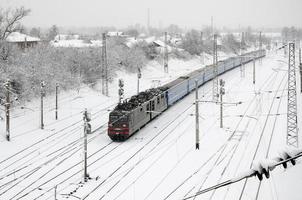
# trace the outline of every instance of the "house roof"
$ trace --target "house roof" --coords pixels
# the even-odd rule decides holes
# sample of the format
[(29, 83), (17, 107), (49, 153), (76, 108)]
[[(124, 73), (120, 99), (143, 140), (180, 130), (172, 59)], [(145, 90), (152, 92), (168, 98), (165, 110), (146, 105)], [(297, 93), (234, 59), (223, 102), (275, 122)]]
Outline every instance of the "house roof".
[(28, 35), (17, 32), (13, 32), (11, 33), (10, 33), (6, 39), (6, 41), (11, 42), (26, 42), (24, 41), (30, 42), (34, 42), (41, 41), (40, 39), (36, 37), (32, 37)]
[(119, 31), (109, 31), (107, 34), (107, 36), (111, 37), (112, 36), (119, 36), (123, 35), (123, 32)]
[(50, 42), (51, 45), (55, 47), (73, 47), (77, 48), (92, 47), (101, 47), (102, 45), (102, 41), (100, 40), (93, 40), (87, 41), (75, 39), (73, 40), (55, 40)]
[(79, 39), (80, 36), (76, 34), (69, 34), (71, 35), (67, 34), (59, 34), (55, 36), (54, 40), (75, 40)]

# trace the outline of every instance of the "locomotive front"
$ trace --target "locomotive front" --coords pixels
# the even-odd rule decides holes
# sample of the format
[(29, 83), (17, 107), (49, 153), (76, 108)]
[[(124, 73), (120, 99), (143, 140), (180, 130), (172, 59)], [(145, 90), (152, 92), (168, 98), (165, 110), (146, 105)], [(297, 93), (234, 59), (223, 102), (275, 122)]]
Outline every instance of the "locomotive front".
[(129, 118), (127, 112), (117, 111), (113, 111), (109, 114), (108, 131), (108, 135), (112, 140), (117, 141), (122, 141), (126, 140), (129, 136)]

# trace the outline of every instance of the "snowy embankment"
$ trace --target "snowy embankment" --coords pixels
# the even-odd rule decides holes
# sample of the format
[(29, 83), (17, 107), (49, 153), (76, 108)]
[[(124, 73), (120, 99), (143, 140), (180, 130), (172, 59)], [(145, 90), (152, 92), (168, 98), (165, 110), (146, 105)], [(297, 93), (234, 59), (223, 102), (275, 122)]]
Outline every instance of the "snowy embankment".
[[(60, 94), (59, 121), (54, 121), (54, 98), (47, 98), (46, 103), (45, 130), (39, 130), (39, 101), (29, 109), (18, 111), (13, 115), (20, 115), (12, 120), (12, 141), (8, 143), (3, 138), (1, 142), (0, 179), (0, 199), (54, 199), (54, 187), (57, 186), (57, 199), (90, 199), (182, 199), (212, 185), (234, 177), (250, 168), (253, 160), (260, 160), (266, 157), (275, 157), (285, 144), (286, 124), (287, 79), (286, 64), (276, 61), (282, 59), (282, 54), (271, 53), (256, 65), (256, 84), (252, 85), (252, 63), (245, 66), (245, 77), (240, 77), (239, 67), (221, 76), (226, 81), (224, 101), (233, 103), (238, 101), (244, 102), (237, 106), (224, 105), (224, 128), (219, 128), (219, 106), (212, 103), (200, 103), (200, 127), (201, 131), (200, 150), (195, 150), (195, 139), (194, 94), (190, 94), (145, 127), (124, 143), (111, 142), (106, 133), (106, 126), (109, 110), (113, 108), (117, 100), (117, 80), (122, 77), (125, 82), (125, 96), (129, 97), (136, 93), (137, 74), (118, 73), (118, 77), (110, 86), (109, 97), (105, 97), (98, 92), (83, 87), (79, 93)], [(260, 187), (257, 178), (250, 178), (244, 188), (244, 181), (196, 197), (196, 199), (238, 199), (242, 192), (242, 199), (254, 199), (259, 186), (259, 199), (302, 199), (299, 189), (302, 184), (301, 162), (298, 160), (297, 166), (284, 170), (280, 166), (272, 172), (271, 178), (263, 181)], [(189, 62), (171, 61), (168, 75), (163, 73), (162, 66), (149, 66), (142, 71), (141, 88), (143, 90), (160, 83), (162, 84), (183, 74), (200, 67), (199, 60)], [(83, 185), (82, 140), (83, 130), (82, 111), (87, 107), (92, 112), (92, 129), (99, 128), (89, 137), (88, 152), (88, 173), (92, 179)], [(205, 100), (212, 100), (212, 85), (210, 81), (199, 89), (199, 96)], [(25, 148), (29, 148), (11, 157), (7, 157)], [(299, 119), (301, 119), (301, 108), (299, 108)], [(302, 99), (298, 95), (298, 102)], [(5, 129), (1, 123), (1, 130)]]

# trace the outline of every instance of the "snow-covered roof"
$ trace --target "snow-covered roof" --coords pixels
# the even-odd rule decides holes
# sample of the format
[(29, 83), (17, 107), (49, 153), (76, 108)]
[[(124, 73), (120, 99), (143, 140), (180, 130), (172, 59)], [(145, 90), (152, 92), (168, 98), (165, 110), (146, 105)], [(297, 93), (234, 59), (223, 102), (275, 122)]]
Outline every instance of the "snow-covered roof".
[[(165, 50), (165, 43), (163, 41), (159, 40), (154, 40), (156, 41), (152, 42), (158, 46), (157, 48), (159, 52), (159, 53), (163, 53)], [(168, 53), (172, 52), (172, 47), (168, 45), (167, 46)]]
[(119, 31), (109, 31), (107, 34), (107, 36), (111, 37), (112, 36), (122, 36), (123, 34), (123, 32)]
[(100, 40), (90, 40), (89, 42), (82, 40), (75, 39), (73, 40), (55, 40), (50, 42), (51, 45), (55, 47), (74, 47), (78, 48), (91, 47), (101, 47), (102, 45), (102, 41)]
[(130, 48), (132, 48), (133, 47), (141, 41), (143, 41), (141, 39), (137, 39), (133, 37), (130, 37), (126, 39), (125, 45)]
[(153, 42), (153, 43), (161, 47), (164, 47), (165, 45), (166, 44), (162, 41), (160, 40), (156, 40), (154, 41)]
[(78, 40), (80, 36), (76, 34), (69, 34), (71, 35), (67, 34), (59, 34), (55, 36), (54, 40)]
[(21, 33), (17, 32), (14, 32), (10, 33), (6, 40), (6, 41), (11, 42), (26, 42), (24, 41), (30, 42), (34, 42), (41, 41), (40, 39), (36, 37), (32, 37), (28, 35)]
[(153, 37), (149, 37), (144, 40), (147, 44), (153, 43), (155, 40), (156, 39), (155, 36), (151, 36)]

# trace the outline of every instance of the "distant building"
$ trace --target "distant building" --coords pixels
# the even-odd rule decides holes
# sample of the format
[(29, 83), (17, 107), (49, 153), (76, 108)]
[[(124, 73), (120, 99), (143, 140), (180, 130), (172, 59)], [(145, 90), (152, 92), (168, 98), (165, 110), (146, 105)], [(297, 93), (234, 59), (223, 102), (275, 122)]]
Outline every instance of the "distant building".
[(55, 46), (53, 47), (58, 47), (69, 48), (67, 47), (73, 48), (71, 47), (77, 48), (94, 47), (101, 47), (102, 45), (102, 41), (100, 40), (82, 40), (75, 39), (71, 40), (56, 40), (50, 41), (50, 45)]
[(81, 37), (77, 34), (60, 34), (56, 35), (54, 39), (55, 41), (64, 40), (77, 40)]
[[(75, 34), (57, 34), (59, 35), (55, 36), (54, 40), (50, 41), (50, 45), (54, 46), (53, 47), (72, 48), (79, 48), (96, 47), (101, 47), (102, 45), (102, 41), (100, 40), (90, 40), (87, 36), (86, 38), (82, 36)], [(83, 39), (84, 38), (86, 39)]]
[(17, 32), (14, 32), (10, 33), (6, 39), (6, 40), (8, 43), (17, 45), (19, 48), (23, 49), (33, 47), (38, 44), (41, 40), (39, 38), (35, 37), (28, 36), (28, 35)]
[[(163, 41), (159, 40), (155, 40), (152, 45), (153, 45), (158, 53), (163, 53), (165, 50), (165, 43)], [(171, 53), (172, 51), (172, 47), (168, 45), (167, 46), (168, 53)]]
[(120, 31), (109, 31), (108, 33), (107, 31), (107, 36), (110, 37), (117, 37), (118, 36), (123, 37), (124, 35), (124, 33)]

